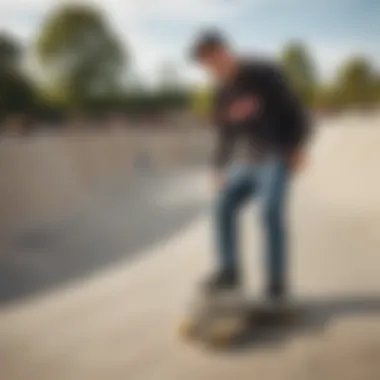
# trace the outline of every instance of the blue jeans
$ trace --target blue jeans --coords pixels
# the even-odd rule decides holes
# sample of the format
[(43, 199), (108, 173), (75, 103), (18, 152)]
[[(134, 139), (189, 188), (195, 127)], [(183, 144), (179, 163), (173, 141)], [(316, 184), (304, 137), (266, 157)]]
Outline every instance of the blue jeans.
[(260, 203), (261, 218), (265, 240), (265, 259), (270, 283), (285, 281), (286, 269), (286, 236), (284, 216), (285, 212), (286, 191), (288, 186), (289, 170), (284, 160), (277, 158), (272, 158), (264, 163), (255, 165), (234, 165), (229, 169), (227, 182), (224, 188), (218, 194), (215, 210), (215, 223), (218, 260), (222, 270), (238, 270), (238, 255), (237, 222), (238, 212), (247, 201), (254, 196), (257, 196)]

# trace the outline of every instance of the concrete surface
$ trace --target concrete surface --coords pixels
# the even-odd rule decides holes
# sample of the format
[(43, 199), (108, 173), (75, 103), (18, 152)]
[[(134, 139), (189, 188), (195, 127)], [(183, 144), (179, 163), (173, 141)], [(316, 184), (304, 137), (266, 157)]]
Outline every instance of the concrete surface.
[(135, 259), (139, 251), (168, 239), (196, 216), (206, 212), (208, 205), (204, 199), (187, 196), (183, 187), (190, 181), (194, 181), (197, 174), (189, 170), (182, 173), (170, 173), (155, 175), (138, 175), (123, 185), (92, 194), (91, 204), (86, 208), (67, 217), (58, 220), (17, 229), (7, 236), (0, 240), (0, 306), (13, 302), (19, 302), (23, 299), (42, 292), (50, 291), (72, 280), (83, 277), (127, 259)]
[[(190, 197), (185, 192), (186, 184), (194, 181), (194, 168), (203, 161), (208, 150), (207, 133), (199, 134), (186, 130), (175, 131), (165, 130), (158, 134), (152, 131), (112, 130), (103, 132), (89, 131), (64, 133), (58, 131), (49, 135), (45, 132), (28, 138), (3, 138), (0, 143), (0, 273), (0, 304), (9, 303), (42, 291), (48, 291), (73, 279), (85, 276), (125, 258), (132, 258), (139, 250), (169, 238), (184, 224), (207, 208), (204, 199)], [(148, 163), (148, 167), (140, 166)]]
[(82, 133), (39, 135), (26, 139), (2, 138), (0, 142), (0, 193), (0, 238), (16, 229), (28, 227), (32, 225), (49, 223), (70, 216), (74, 211), (83, 210), (92, 207), (94, 192), (127, 184), (140, 156), (149, 154), (150, 161), (157, 171), (178, 169), (179, 166), (185, 167), (197, 160), (204, 163), (207, 158), (210, 142), (209, 134), (189, 131), (163, 131), (159, 133), (152, 131), (122, 131), (117, 130), (101, 132), (87, 131)]
[[(380, 182), (378, 176), (380, 137), (380, 126), (377, 120), (358, 120), (346, 119), (321, 128), (313, 147), (308, 170), (301, 174), (294, 185), (290, 222), (293, 238), (292, 274), (295, 297), (307, 299), (310, 304), (311, 320), (292, 331), (271, 331), (251, 338), (245, 344), (227, 352), (213, 352), (181, 342), (174, 330), (187, 307), (196, 282), (212, 265), (212, 247), (209, 216), (200, 216), (170, 239), (145, 250), (138, 260), (118, 264), (54, 292), (2, 309), (0, 313), (0, 365), (2, 378), (12, 380), (64, 380), (131, 379), (136, 380), (165, 379), (249, 379), (256, 378), (289, 380), (340, 379), (376, 380), (380, 378)], [(244, 213), (243, 233), (244, 261), (248, 292), (261, 292), (262, 278), (261, 274), (260, 237), (254, 205)], [(200, 173), (189, 185), (198, 199), (210, 199), (209, 182), (205, 173)]]

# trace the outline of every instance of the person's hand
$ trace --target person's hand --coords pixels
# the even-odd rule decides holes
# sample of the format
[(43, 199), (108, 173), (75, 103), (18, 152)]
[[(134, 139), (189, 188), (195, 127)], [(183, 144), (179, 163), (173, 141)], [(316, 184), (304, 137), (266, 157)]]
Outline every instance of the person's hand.
[(247, 98), (242, 98), (235, 101), (229, 106), (228, 111), (228, 119), (234, 123), (238, 123), (243, 122), (250, 118), (254, 116), (259, 112), (260, 106), (258, 99), (254, 97), (245, 97)]

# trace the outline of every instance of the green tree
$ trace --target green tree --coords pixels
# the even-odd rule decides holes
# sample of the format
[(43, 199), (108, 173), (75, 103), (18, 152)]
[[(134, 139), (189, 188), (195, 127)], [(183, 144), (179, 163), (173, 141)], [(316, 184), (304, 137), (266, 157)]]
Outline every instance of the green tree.
[(378, 72), (376, 72), (376, 76), (374, 86), (374, 94), (375, 102), (379, 107), (380, 105), (380, 73)]
[(200, 87), (195, 89), (191, 97), (191, 101), (190, 108), (192, 113), (197, 117), (209, 121), (211, 117), (212, 109), (212, 92), (210, 88), (204, 87)]
[(310, 105), (314, 102), (315, 89), (318, 81), (315, 67), (310, 54), (306, 47), (301, 42), (291, 42), (284, 47), (281, 59), (285, 73), (293, 87), (299, 96)]
[(22, 53), (22, 47), (20, 43), (16, 39), (9, 35), (2, 33), (0, 36), (0, 70), (12, 70), (16, 69), (19, 63)]
[(34, 106), (35, 98), (34, 89), (20, 69), (21, 63), (21, 59), (23, 55), (23, 49), (20, 43), (14, 38), (3, 33), (0, 37), (0, 121), (4, 121), (6, 118), (23, 116), (32, 112)]
[(356, 57), (349, 60), (343, 64), (338, 73), (337, 80), (335, 86), (346, 105), (351, 106), (365, 107), (373, 105), (376, 100), (376, 89), (377, 77), (370, 63), (364, 58), (360, 57)]
[(59, 96), (66, 103), (72, 106), (81, 107), (100, 97), (113, 96), (121, 90), (122, 76), (124, 72), (127, 59), (119, 41), (109, 26), (107, 20), (101, 12), (91, 7), (83, 5), (67, 5), (57, 9), (46, 21), (37, 40), (36, 49), (39, 60), (47, 75), (48, 89)]
[(345, 102), (338, 90), (332, 83), (328, 83), (328, 84), (317, 86), (314, 93), (313, 107), (319, 110), (332, 111), (337, 111), (342, 110), (345, 106)]

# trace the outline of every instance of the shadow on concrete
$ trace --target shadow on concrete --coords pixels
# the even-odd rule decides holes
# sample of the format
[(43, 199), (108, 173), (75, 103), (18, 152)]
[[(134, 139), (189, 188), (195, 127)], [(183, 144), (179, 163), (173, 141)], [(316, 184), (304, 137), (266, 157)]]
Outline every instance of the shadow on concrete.
[(332, 299), (302, 301), (293, 306), (297, 311), (296, 318), (290, 322), (290, 321), (279, 320), (278, 318), (260, 319), (260, 323), (253, 323), (238, 337), (229, 345), (220, 349), (225, 352), (237, 353), (245, 350), (260, 349), (280, 349), (292, 339), (298, 336), (307, 335), (316, 335), (323, 334), (326, 328), (337, 319), (343, 317), (370, 316), (379, 318), (380, 325), (380, 295), (375, 297), (352, 297)]

